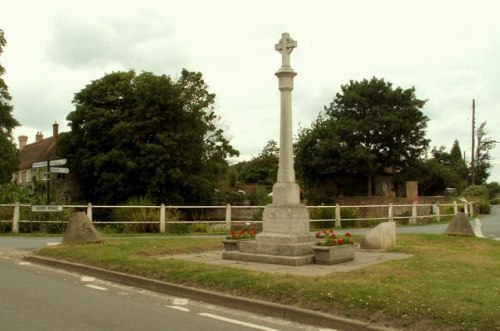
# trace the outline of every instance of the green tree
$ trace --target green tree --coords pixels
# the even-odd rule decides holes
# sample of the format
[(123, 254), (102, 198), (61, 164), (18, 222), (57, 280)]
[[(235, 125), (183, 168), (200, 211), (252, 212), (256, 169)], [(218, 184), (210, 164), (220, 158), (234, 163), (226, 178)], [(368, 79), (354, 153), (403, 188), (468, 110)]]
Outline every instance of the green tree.
[(438, 148), (434, 147), (431, 152), (431, 158), (417, 162), (410, 170), (405, 172), (404, 177), (418, 180), (419, 185), (419, 192), (424, 195), (440, 195), (444, 194), (446, 188), (455, 188), (459, 193), (467, 186), (468, 172), (459, 144), (458, 140), (455, 140), (449, 153), (443, 145)]
[(454, 187), (459, 191), (463, 190), (468, 184), (468, 178), (469, 172), (460, 147), (458, 140), (455, 140), (452, 147), (450, 151), (450, 166), (455, 173), (456, 178), (456, 182), (454, 183)]
[[(429, 141), (424, 137), (428, 119), (420, 110), (426, 102), (416, 97), (414, 88), (404, 90), (400, 87), (394, 88), (391, 83), (374, 77), (370, 80), (352, 81), (347, 85), (342, 85), (340, 91), (318, 119), (312, 129), (304, 131), (299, 137), (299, 146), (301, 139), (308, 139), (309, 143), (298, 149), (298, 153), (304, 153), (296, 158), (302, 169), (313, 166), (305, 164), (310, 160), (321, 164), (321, 172), (335, 176), (336, 172), (349, 172), (366, 177), (366, 191), (368, 195), (372, 195), (372, 176), (381, 172), (383, 168), (390, 167), (399, 170), (404, 170), (414, 165), (427, 149)], [(314, 149), (322, 152), (318, 155), (310, 154)]]
[(476, 131), (476, 136), (477, 146), (475, 152), (475, 156), (474, 165), (472, 170), (474, 173), (474, 184), (485, 184), (490, 174), (491, 162), (491, 150), (495, 148), (496, 144), (496, 141), (486, 135), (489, 133), (486, 130), (486, 121), (481, 123)]
[(261, 152), (257, 157), (253, 157), (250, 161), (245, 161), (238, 164), (237, 167), (239, 170), (239, 180), (246, 183), (256, 183), (262, 185), (273, 185), (276, 181), (279, 162), (279, 148), (277, 142), (273, 140), (269, 140)]
[[(18, 121), (12, 116), (13, 107), (10, 103), (11, 99), (7, 85), (1, 76), (6, 72), (0, 62), (0, 185), (11, 180), (13, 174), (19, 167), (18, 151), (14, 142), (13, 141), (12, 132), (15, 127), (19, 125)], [(3, 52), (3, 48), (6, 44), (6, 40), (2, 29), (0, 29), (0, 56)]]
[(494, 181), (495, 182), (491, 182), (486, 185), (487, 189), (488, 189), (489, 197), (490, 200), (496, 200), (497, 198), (500, 194), (500, 185), (498, 182)]
[[(326, 118), (321, 113), (310, 129), (302, 128), (299, 133), (295, 146), (295, 168), (300, 182), (308, 192), (308, 198), (312, 203), (327, 202), (317, 195), (336, 195), (340, 194), (355, 195), (363, 194), (365, 181), (358, 181), (368, 169), (366, 165), (373, 162), (372, 157), (362, 145), (352, 146), (342, 141), (339, 131), (338, 122)], [(321, 187), (326, 185), (331, 187), (335, 186), (338, 190), (325, 190)], [(336, 185), (328, 185), (332, 182)], [(318, 193), (318, 189), (323, 193)]]
[(226, 157), (239, 154), (225, 137), (223, 131), (217, 125), (217, 117), (213, 108), (215, 95), (210, 93), (200, 73), (190, 72), (184, 69), (177, 82), (165, 75), (159, 76), (146, 72), (137, 75), (134, 71), (112, 73), (92, 82), (74, 96), (75, 110), (67, 116), (72, 130), (58, 139), (58, 148), (61, 155), (68, 158), (69, 165), (79, 176), (86, 200), (99, 203), (121, 203), (134, 196), (146, 196), (153, 201), (173, 204), (210, 203), (213, 191), (221, 173), (225, 173), (227, 166)]

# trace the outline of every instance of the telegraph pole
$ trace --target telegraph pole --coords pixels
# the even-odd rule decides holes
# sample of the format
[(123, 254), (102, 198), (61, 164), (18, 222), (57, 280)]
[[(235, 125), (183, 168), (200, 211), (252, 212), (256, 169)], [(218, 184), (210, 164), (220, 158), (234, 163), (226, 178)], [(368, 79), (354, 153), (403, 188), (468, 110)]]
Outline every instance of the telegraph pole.
[(475, 185), (475, 135), (475, 99), (473, 99), (472, 102), (472, 138), (471, 163), (471, 185)]

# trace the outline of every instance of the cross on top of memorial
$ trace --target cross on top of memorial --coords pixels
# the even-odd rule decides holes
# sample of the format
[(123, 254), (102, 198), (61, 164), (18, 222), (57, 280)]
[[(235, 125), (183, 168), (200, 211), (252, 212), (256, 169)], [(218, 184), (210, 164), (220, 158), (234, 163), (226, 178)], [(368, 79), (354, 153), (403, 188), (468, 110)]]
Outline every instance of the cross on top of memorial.
[(290, 54), (297, 45), (297, 42), (290, 37), (288, 33), (282, 33), (282, 36), (278, 43), (278, 44), (275, 45), (275, 50), (281, 53), (282, 55), (282, 67), (290, 67)]

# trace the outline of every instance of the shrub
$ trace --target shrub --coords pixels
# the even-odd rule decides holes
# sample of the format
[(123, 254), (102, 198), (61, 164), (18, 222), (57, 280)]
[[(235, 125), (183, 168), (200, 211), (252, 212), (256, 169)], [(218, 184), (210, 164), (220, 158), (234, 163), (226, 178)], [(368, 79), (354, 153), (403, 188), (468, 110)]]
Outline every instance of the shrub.
[[(119, 208), (113, 209), (111, 217), (114, 222), (139, 222), (135, 224), (123, 224), (123, 233), (131, 233), (138, 232), (140, 233), (147, 232), (145, 233), (158, 232), (158, 224), (160, 217), (160, 210), (156, 208)], [(153, 206), (152, 202), (148, 199), (144, 197), (132, 197), (122, 206)], [(149, 223), (154, 222), (156, 223)]]
[(482, 214), (489, 214), (491, 206), (490, 207), (489, 194), (488, 189), (482, 185), (472, 185), (462, 191), (460, 195), (470, 202), (475, 202), (477, 206), (477, 210), (476, 211)]
[(269, 196), (269, 192), (267, 188), (266, 187), (261, 185), (257, 185), (256, 188), (255, 192), (251, 193), (248, 198), (249, 198), (250, 204), (256, 206), (264, 206), (269, 204), (272, 203), (272, 198), (273, 197)]
[(355, 227), (357, 225), (357, 221), (355, 219), (359, 218), (358, 217), (359, 211), (358, 213), (358, 208), (341, 208), (340, 211), (341, 218), (342, 220), (351, 219), (346, 221), (342, 221), (341, 224), (343, 228)]
[(207, 233), (209, 230), (209, 225), (206, 223), (194, 223), (190, 225), (189, 231), (193, 233)]
[(312, 222), (312, 225), (313, 229), (317, 229), (332, 228), (335, 226), (335, 208), (336, 207), (332, 206), (329, 208), (314, 208), (310, 209), (310, 219), (313, 220), (332, 220), (330, 221), (324, 221)]
[(263, 209), (257, 209), (253, 211), (252, 216), (252, 221), (258, 222), (263, 220)]

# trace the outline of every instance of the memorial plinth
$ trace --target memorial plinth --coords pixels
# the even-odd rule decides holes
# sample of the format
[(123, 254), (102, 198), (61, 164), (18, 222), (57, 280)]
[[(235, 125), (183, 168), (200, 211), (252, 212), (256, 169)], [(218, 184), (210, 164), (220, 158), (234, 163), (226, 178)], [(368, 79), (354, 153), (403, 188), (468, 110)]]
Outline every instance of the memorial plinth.
[(265, 207), (263, 214), (263, 232), (257, 235), (256, 240), (241, 242), (238, 251), (230, 251), (222, 253), (224, 259), (292, 265), (301, 265), (314, 263), (314, 257), (312, 247), (314, 240), (314, 235), (309, 232), (309, 214), (306, 206), (300, 203), (300, 187), (296, 182), (293, 162), (292, 121), (292, 101), (293, 79), (297, 74), (290, 66), (290, 54), (297, 44), (287, 33), (283, 33), (279, 42), (274, 48), (282, 54), (282, 67), (275, 73), (279, 81), (280, 99), (280, 152), (277, 182), (273, 187), (273, 203)]

